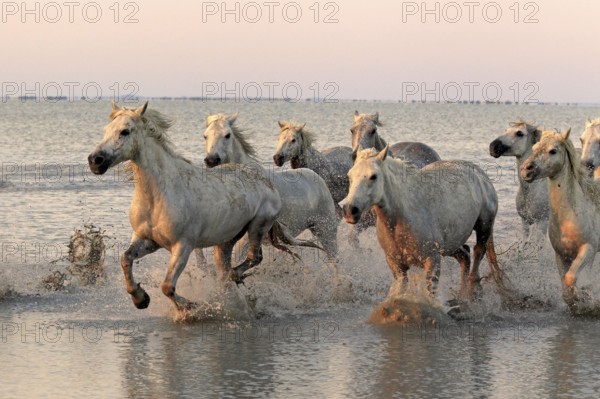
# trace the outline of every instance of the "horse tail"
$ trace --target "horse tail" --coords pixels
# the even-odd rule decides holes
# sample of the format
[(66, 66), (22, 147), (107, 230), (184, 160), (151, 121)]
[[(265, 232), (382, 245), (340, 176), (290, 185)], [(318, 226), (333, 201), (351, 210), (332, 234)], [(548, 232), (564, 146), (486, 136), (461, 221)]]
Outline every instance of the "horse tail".
[(275, 221), (272, 226), (268, 234), (271, 242), (274, 247), (288, 253), (294, 257), (294, 258), (301, 259), (299, 255), (290, 250), (286, 245), (309, 247), (324, 250), (323, 248), (311, 241), (307, 240), (302, 240), (294, 238), (292, 235), (284, 224), (278, 221)]
[(491, 233), (486, 245), (486, 254), (488, 261), (490, 265), (491, 272), (491, 276), (498, 286), (502, 294), (508, 294), (511, 290), (505, 285), (505, 280), (509, 280), (499, 266), (495, 250), (493, 238), (493, 233)]

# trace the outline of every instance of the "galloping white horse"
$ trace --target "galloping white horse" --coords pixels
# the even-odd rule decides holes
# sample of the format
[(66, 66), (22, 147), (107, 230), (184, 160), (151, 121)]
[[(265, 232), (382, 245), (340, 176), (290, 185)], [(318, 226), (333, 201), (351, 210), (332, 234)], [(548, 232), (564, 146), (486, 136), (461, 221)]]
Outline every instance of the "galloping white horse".
[[(379, 120), (379, 113), (371, 114), (360, 114), (355, 110), (354, 117), (354, 122), (351, 129), (352, 137), (352, 148), (356, 149), (359, 145), (363, 148), (374, 148), (380, 152), (387, 144), (379, 135), (376, 128), (383, 125)], [(441, 159), (435, 150), (425, 144), (418, 142), (399, 142), (390, 146), (390, 154), (395, 158), (399, 158), (408, 162), (419, 168)]]
[(300, 168), (308, 168), (314, 171), (323, 178), (328, 187), (335, 202), (337, 204), (345, 198), (348, 192), (349, 184), (347, 173), (352, 166), (352, 148), (343, 146), (333, 147), (320, 152), (312, 146), (316, 139), (315, 134), (305, 128), (306, 124), (298, 124), (288, 121), (278, 122), (280, 129), (276, 151), (273, 158), (275, 164), (281, 167), (289, 160), (293, 169)]
[(292, 236), (296, 236), (306, 229), (310, 230), (322, 245), (330, 261), (334, 261), (337, 255), (337, 219), (335, 210), (336, 206), (327, 186), (322, 178), (310, 169), (305, 168), (267, 173), (255, 156), (257, 150), (248, 142), (247, 137), (235, 124), (237, 114), (232, 115), (216, 114), (208, 117), (206, 121), (207, 126), (204, 135), (206, 146), (206, 152), (205, 163), (210, 167), (230, 163), (244, 164), (270, 178), (282, 198), (282, 207), (278, 219), (282, 224), (286, 226)]
[(591, 175), (593, 175), (594, 179), (600, 179), (600, 118), (593, 120), (588, 120), (585, 125), (585, 129), (581, 137), (582, 146), (581, 161), (582, 165), (587, 168)]
[[(184, 269), (192, 249), (215, 246), (216, 262), (224, 277), (229, 271), (231, 278), (235, 280), (248, 269), (260, 263), (262, 259), (261, 243), (265, 234), (269, 233), (281, 208), (281, 201), (278, 193), (267, 179), (245, 171), (242, 167), (233, 165), (211, 171), (192, 164), (174, 151), (166, 132), (171, 124), (161, 113), (147, 108), (147, 102), (135, 109), (117, 107), (114, 102), (109, 124), (104, 128), (104, 137), (88, 158), (91, 171), (96, 174), (104, 174), (109, 168), (129, 160), (135, 183), (134, 193), (130, 210), (130, 220), (133, 230), (132, 241), (121, 260), (128, 292), (137, 308), (141, 309), (149, 306), (150, 298), (140, 284), (135, 283), (132, 270), (133, 261), (162, 248), (167, 249), (171, 254), (168, 270), (161, 287), (164, 294), (171, 299), (178, 308), (184, 308), (192, 304), (175, 293), (176, 281)], [(230, 271), (232, 246), (247, 232), (249, 236), (249, 249), (247, 257), (236, 269)]]
[[(530, 225), (539, 224), (544, 234), (546, 233), (549, 213), (548, 194), (547, 183), (543, 181), (538, 181), (526, 184), (519, 173), (519, 187), (516, 198), (516, 205), (517, 211), (522, 221), (524, 239), (529, 236)], [(509, 127), (504, 134), (500, 136), (490, 143), (489, 149), (490, 155), (496, 158), (503, 156), (512, 156), (516, 157), (517, 171), (522, 165), (532, 154), (532, 147), (540, 140), (541, 132), (537, 127), (522, 120), (511, 123)]]
[(497, 263), (493, 242), (493, 227), (498, 205), (496, 192), (489, 178), (477, 165), (464, 161), (439, 161), (419, 169), (404, 161), (388, 157), (388, 146), (379, 152), (374, 149), (359, 150), (354, 165), (349, 172), (350, 182), (350, 191), (344, 205), (344, 212), (347, 223), (356, 223), (363, 212), (373, 207), (377, 218), (377, 237), (385, 253), (387, 262), (396, 280), (402, 279), (403, 287), (407, 281), (407, 271), (412, 266), (422, 267), (426, 270), (428, 292), (434, 295), (439, 277), (441, 256), (453, 256), (460, 264), (462, 272), (461, 293), (465, 293), (470, 260), (468, 247), (464, 244), (475, 229), (477, 240), (474, 250), (474, 260), (469, 276), (469, 297), (473, 294), (475, 287), (479, 282), (479, 265), (486, 251), (494, 278), (501, 284), (501, 272)]
[(550, 240), (555, 252), (558, 269), (563, 286), (563, 298), (573, 313), (578, 311), (578, 303), (582, 301), (577, 294), (576, 284), (578, 274), (582, 268), (592, 265), (596, 253), (600, 248), (600, 187), (587, 173), (584, 167), (580, 164), (575, 147), (569, 138), (570, 130), (560, 134), (550, 131), (543, 131), (540, 142), (533, 146), (533, 153), (522, 165), (520, 171), (522, 178), (527, 182), (547, 178), (549, 192), (550, 212), (548, 232)]

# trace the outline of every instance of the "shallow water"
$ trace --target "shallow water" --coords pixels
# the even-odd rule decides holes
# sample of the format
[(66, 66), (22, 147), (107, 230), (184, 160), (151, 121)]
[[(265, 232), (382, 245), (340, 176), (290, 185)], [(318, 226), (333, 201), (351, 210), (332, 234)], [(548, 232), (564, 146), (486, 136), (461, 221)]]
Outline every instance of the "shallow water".
[[(153, 299), (147, 311), (135, 310), (126, 292), (118, 260), (132, 232), (127, 218), (132, 189), (122, 169), (99, 178), (87, 172), (86, 157), (100, 139), (110, 104), (10, 102), (3, 105), (4, 116), (0, 121), (0, 158), (3, 164), (0, 185), (0, 328), (0, 391), (3, 397), (79, 396), (100, 397), (194, 397), (202, 396), (325, 397), (592, 397), (598, 395), (599, 344), (597, 320), (569, 317), (560, 297), (560, 285), (550, 244), (538, 233), (529, 245), (523, 242), (514, 203), (517, 185), (513, 158), (492, 159), (487, 152), (488, 143), (504, 131), (509, 121), (522, 117), (552, 129), (572, 126), (576, 146), (586, 117), (600, 115), (600, 108), (555, 106), (364, 103), (315, 104), (311, 103), (230, 103), (152, 100), (150, 105), (177, 120), (170, 134), (179, 151), (197, 164), (203, 159), (202, 124), (207, 113), (240, 111), (239, 126), (250, 128), (262, 160), (270, 160), (276, 146), (277, 119), (295, 119), (318, 133), (318, 148), (349, 143), (352, 111), (379, 112), (384, 125), (379, 131), (389, 142), (418, 140), (432, 145), (442, 158), (472, 160), (485, 168), (492, 177), (500, 199), (495, 239), (499, 260), (517, 290), (547, 304), (545, 310), (504, 310), (491, 284), (484, 284), (484, 295), (470, 319), (431, 326), (413, 324), (385, 327), (367, 324), (371, 310), (386, 297), (392, 279), (372, 229), (361, 234), (361, 248), (353, 248), (347, 243), (348, 225), (340, 225), (338, 240), (342, 251), (339, 282), (316, 251), (302, 251), (303, 262), (293, 262), (289, 256), (269, 249), (264, 261), (240, 288), (230, 287), (223, 294), (215, 281), (209, 250), (207, 269), (191, 263), (178, 284), (178, 292), (203, 305), (202, 321), (183, 323), (159, 291), (169, 254), (161, 250), (134, 265), (134, 271)], [(87, 222), (104, 229), (106, 278), (102, 285), (82, 287), (67, 271), (69, 237)], [(444, 260), (440, 285), (440, 302), (453, 298), (459, 279), (456, 261)], [(599, 298), (598, 259), (591, 270), (583, 271), (579, 281), (594, 298)], [(57, 270), (68, 278), (61, 291), (51, 292), (39, 286), (43, 278)], [(417, 299), (421, 296), (422, 272), (410, 273)]]

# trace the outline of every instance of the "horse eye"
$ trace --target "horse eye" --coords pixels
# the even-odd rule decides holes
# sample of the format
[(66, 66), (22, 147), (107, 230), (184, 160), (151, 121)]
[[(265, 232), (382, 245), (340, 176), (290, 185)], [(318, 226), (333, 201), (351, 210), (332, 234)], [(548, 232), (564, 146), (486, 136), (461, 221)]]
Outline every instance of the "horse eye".
[(292, 143), (295, 143), (296, 141), (295, 137), (294, 139), (291, 140)]
[(225, 139), (229, 139), (231, 135), (230, 133), (229, 133), (225, 135)]
[(549, 152), (550, 155), (555, 155), (557, 153), (556, 149), (551, 149)]
[(517, 131), (516, 134), (517, 137), (523, 137), (524, 135), (525, 134), (521, 131)]
[(130, 130), (129, 129), (125, 129), (120, 132), (120, 136), (128, 136), (130, 134)]
[(369, 179), (369, 180), (373, 181), (377, 180), (377, 175), (373, 174), (375, 175), (371, 175)]
[(350, 130), (351, 134), (354, 134), (355, 130), (356, 129), (352, 128)]

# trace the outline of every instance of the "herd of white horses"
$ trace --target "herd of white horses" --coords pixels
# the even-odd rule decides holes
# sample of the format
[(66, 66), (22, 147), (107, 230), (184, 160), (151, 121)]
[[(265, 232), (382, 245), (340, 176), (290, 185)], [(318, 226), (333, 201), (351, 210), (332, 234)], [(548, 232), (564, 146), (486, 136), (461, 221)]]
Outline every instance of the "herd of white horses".
[[(280, 133), (273, 161), (280, 168), (289, 160), (292, 170), (270, 173), (262, 167), (246, 134), (236, 124), (237, 114), (208, 116), (204, 134), (206, 149), (205, 165), (196, 165), (175, 152), (167, 134), (171, 121), (146, 103), (137, 108), (119, 107), (114, 103), (102, 140), (88, 157), (92, 173), (103, 174), (111, 167), (126, 161), (134, 176), (134, 191), (129, 218), (133, 231), (131, 243), (121, 259), (127, 290), (137, 308), (147, 308), (151, 298), (134, 278), (132, 267), (135, 260), (162, 248), (171, 252), (167, 274), (161, 286), (163, 293), (180, 309), (190, 308), (194, 304), (176, 293), (176, 284), (192, 253), (212, 245), (220, 278), (242, 283), (248, 270), (262, 262), (262, 240), (295, 256), (288, 246), (309, 246), (324, 250), (329, 264), (335, 265), (338, 256), (337, 235), (339, 221), (343, 219), (354, 226), (351, 240), (358, 240), (358, 233), (370, 226), (376, 226), (377, 237), (395, 280), (405, 288), (409, 267), (420, 267), (425, 270), (427, 291), (435, 298), (442, 256), (455, 257), (461, 268), (460, 300), (470, 301), (478, 296), (481, 279), (478, 267), (486, 254), (490, 267), (490, 275), (502, 293), (510, 293), (496, 258), (493, 236), (498, 200), (494, 186), (484, 171), (472, 162), (441, 159), (431, 147), (419, 142), (404, 142), (388, 145), (376, 130), (381, 126), (378, 114), (354, 114), (351, 146), (340, 146), (320, 151), (313, 146), (316, 137), (301, 124), (279, 122)], [(530, 225), (538, 224), (548, 235), (555, 252), (566, 304), (574, 313), (585, 299), (576, 290), (577, 274), (591, 263), (600, 247), (600, 181), (600, 168), (600, 123), (599, 119), (587, 122), (582, 138), (583, 149), (580, 158), (566, 132), (543, 131), (523, 121), (512, 122), (505, 133), (491, 142), (489, 150), (492, 157), (515, 156), (519, 171), (519, 189), (515, 203), (527, 238)], [(242, 239), (245, 258), (239, 265), (232, 265), (233, 248)], [(304, 230), (310, 230), (316, 242), (295, 238)], [(476, 235), (472, 265), (470, 248), (466, 243), (474, 230)]]

